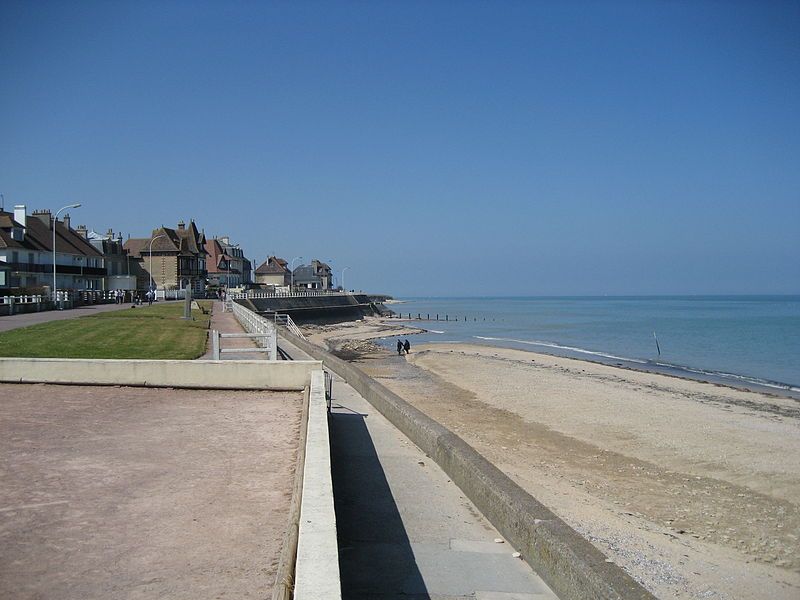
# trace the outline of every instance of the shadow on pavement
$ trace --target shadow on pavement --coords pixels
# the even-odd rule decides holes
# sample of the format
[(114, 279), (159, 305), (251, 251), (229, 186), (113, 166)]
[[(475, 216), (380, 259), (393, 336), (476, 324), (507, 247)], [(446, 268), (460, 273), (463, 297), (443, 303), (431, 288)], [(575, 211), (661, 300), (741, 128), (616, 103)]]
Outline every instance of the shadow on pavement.
[[(332, 468), (343, 600), (367, 598), (421, 600), (430, 598), (416, 563), (409, 540), (365, 422), (366, 415), (352, 412), (332, 412), (330, 416)], [(333, 409), (347, 411), (347, 408), (334, 405)]]

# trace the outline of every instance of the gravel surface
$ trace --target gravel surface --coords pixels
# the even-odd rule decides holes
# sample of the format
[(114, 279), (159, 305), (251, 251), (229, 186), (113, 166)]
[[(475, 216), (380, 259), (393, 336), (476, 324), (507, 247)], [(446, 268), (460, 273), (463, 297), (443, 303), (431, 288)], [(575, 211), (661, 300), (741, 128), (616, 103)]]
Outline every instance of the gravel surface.
[(265, 598), (271, 594), (276, 566), (287, 522), (298, 442), (302, 397), (293, 393), (187, 390), (2, 384), (0, 392), (0, 597), (19, 599), (150, 598)]

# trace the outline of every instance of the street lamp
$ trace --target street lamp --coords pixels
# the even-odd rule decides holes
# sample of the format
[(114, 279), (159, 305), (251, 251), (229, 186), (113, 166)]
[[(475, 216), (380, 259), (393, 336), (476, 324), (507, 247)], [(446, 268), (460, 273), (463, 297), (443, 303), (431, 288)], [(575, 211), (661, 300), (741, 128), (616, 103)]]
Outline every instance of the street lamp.
[(152, 248), (154, 240), (164, 237), (168, 236), (165, 234), (160, 234), (160, 235), (153, 237), (150, 242), (149, 247), (149, 267), (151, 283), (150, 290), (154, 297), (155, 300), (155, 294), (152, 263)]
[(81, 207), (81, 203), (77, 203), (61, 207), (55, 214), (53, 221), (53, 238), (52, 242), (53, 264), (53, 301), (55, 302), (57, 293), (56, 284), (56, 226), (58, 215), (63, 211), (67, 209), (77, 208)]
[(294, 264), (295, 260), (301, 260), (303, 259), (302, 255), (297, 257), (293, 258), (290, 263), (291, 283), (291, 287), (290, 292), (294, 292)]
[(344, 292), (346, 293), (346, 289), (344, 275), (345, 271), (351, 267), (347, 266), (342, 269), (341, 274), (341, 284)]

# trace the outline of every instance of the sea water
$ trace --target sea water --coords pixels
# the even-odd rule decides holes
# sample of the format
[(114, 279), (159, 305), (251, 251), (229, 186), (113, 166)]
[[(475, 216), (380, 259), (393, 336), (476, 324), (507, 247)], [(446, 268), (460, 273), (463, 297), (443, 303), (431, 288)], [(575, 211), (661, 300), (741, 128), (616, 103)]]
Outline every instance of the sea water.
[(415, 342), (465, 342), (524, 349), (727, 383), (787, 390), (794, 396), (800, 391), (800, 296), (671, 296), (667, 297), (495, 297), (473, 298), (407, 298), (390, 307), (405, 317), (411, 312), (413, 323), (430, 331), (415, 338)]

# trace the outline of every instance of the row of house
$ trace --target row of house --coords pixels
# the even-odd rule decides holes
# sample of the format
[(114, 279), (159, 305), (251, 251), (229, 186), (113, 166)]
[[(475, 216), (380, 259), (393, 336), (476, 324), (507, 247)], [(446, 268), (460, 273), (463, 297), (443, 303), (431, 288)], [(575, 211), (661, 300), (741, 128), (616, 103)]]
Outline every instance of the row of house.
[(255, 270), (255, 280), (257, 285), (264, 287), (289, 287), (317, 290), (333, 289), (333, 279), (331, 267), (327, 264), (315, 259), (308, 265), (301, 265), (293, 271), (289, 269), (287, 261), (281, 258), (271, 256)]
[(53, 243), (55, 239), (55, 288), (62, 290), (104, 290), (191, 289), (194, 295), (204, 295), (207, 286), (229, 288), (256, 286), (273, 289), (293, 286), (308, 289), (331, 289), (333, 282), (330, 266), (316, 259), (308, 265), (301, 265), (292, 273), (283, 259), (271, 256), (253, 272), (251, 261), (246, 258), (242, 249), (227, 237), (208, 239), (192, 220), (187, 224), (180, 220), (175, 229), (162, 226), (152, 231), (149, 237), (123, 239), (121, 234), (109, 230), (101, 234), (81, 225), (73, 230), (68, 213), (60, 220), (54, 218), (49, 210), (38, 210), (29, 215), (25, 205), (16, 205), (13, 213), (0, 209), (0, 287), (22, 290), (51, 289), (53, 285), (54, 256)]

